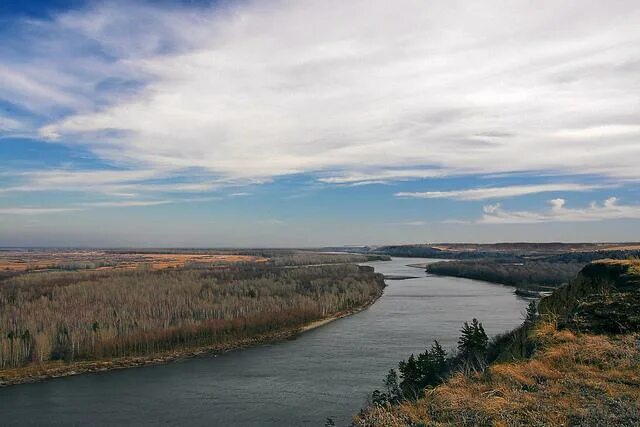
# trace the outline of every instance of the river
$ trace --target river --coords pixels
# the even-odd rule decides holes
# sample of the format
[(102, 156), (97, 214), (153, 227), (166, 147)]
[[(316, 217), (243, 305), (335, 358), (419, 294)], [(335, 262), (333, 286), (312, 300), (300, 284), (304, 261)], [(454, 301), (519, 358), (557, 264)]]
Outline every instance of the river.
[(482, 321), (488, 334), (492, 335), (511, 329), (520, 323), (527, 301), (514, 295), (512, 288), (466, 279), (432, 276), (419, 269), (406, 265), (435, 261), (416, 258), (395, 258), (391, 261), (366, 263), (382, 274), (420, 276), (414, 279), (388, 281), (383, 296), (367, 310), (307, 332), (293, 340), (231, 352), (215, 357), (193, 359), (162, 365), (76, 376), (0, 389), (0, 416), (2, 425), (131, 425), (274, 426), (323, 426), (327, 417), (333, 417), (338, 426), (348, 425), (351, 416), (364, 405), (368, 392), (380, 387), (386, 373), (409, 354), (421, 351), (435, 339), (450, 349), (454, 347), (463, 321), (476, 317)]

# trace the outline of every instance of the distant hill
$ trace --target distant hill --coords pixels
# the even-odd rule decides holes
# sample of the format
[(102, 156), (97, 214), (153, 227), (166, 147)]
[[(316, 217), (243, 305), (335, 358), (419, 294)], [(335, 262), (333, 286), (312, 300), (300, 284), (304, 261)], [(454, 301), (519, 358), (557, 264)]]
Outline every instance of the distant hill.
[(510, 243), (476, 244), (472, 243), (436, 243), (369, 246), (346, 246), (321, 248), (323, 251), (378, 254), (400, 257), (415, 257), (464, 260), (477, 259), (494, 259), (520, 261), (529, 259), (542, 260), (547, 260), (551, 262), (580, 262), (587, 263), (597, 259), (611, 258), (620, 259), (625, 259), (635, 256), (640, 256), (640, 243), (635, 242), (593, 243), (563, 243), (559, 242), (545, 243), (516, 242)]
[(640, 243), (531, 243), (523, 242), (517, 243), (475, 244), (455, 243), (396, 245), (392, 245), (368, 248), (370, 252), (386, 254), (393, 256), (424, 257), (459, 259), (502, 258), (506, 257), (515, 258), (523, 258), (560, 256), (570, 254), (591, 254), (595, 260), (605, 256), (599, 256), (605, 252), (609, 254), (617, 252), (626, 254), (633, 253), (640, 253)]

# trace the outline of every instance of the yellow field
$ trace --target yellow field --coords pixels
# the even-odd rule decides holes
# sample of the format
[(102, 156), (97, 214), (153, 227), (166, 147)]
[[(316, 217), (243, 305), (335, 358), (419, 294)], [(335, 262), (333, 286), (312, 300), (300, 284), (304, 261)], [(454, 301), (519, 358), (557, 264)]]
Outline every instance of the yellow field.
[(246, 255), (224, 254), (178, 253), (113, 253), (105, 251), (88, 250), (84, 251), (52, 251), (48, 250), (36, 251), (8, 251), (0, 252), (0, 271), (13, 271), (17, 272), (29, 270), (44, 270), (59, 267), (66, 264), (82, 266), (86, 265), (85, 269), (91, 269), (100, 270), (117, 268), (132, 269), (144, 266), (155, 270), (167, 268), (175, 268), (182, 267), (188, 263), (203, 263), (230, 264), (242, 262), (265, 262), (267, 258)]

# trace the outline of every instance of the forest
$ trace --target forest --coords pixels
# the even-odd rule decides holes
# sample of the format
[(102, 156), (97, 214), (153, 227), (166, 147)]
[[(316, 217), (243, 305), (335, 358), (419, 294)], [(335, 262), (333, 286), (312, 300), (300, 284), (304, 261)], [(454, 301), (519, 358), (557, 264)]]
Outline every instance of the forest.
[(178, 348), (197, 347), (226, 343), (275, 331), (300, 327), (310, 322), (362, 307), (376, 299), (382, 292), (384, 285), (381, 275), (374, 273), (372, 268), (346, 264), (280, 268), (267, 264), (240, 264), (219, 268), (168, 268), (157, 270), (151, 268), (29, 272), (0, 279), (0, 368), (4, 369), (56, 360), (70, 362), (80, 360), (100, 360), (119, 357), (151, 355)]
[(573, 279), (585, 264), (581, 262), (560, 262), (528, 261), (516, 263), (508, 263), (485, 260), (477, 261), (454, 261), (433, 263), (427, 266), (427, 272), (433, 274), (467, 278), (502, 284), (520, 288), (535, 289), (543, 289), (547, 287), (556, 287)]
[(438, 259), (463, 260), (494, 260), (498, 262), (509, 262), (513, 263), (528, 261), (565, 262), (580, 262), (584, 265), (592, 261), (600, 259), (627, 259), (640, 256), (640, 244), (632, 242), (624, 243), (542, 243), (518, 242), (512, 243), (479, 244), (459, 243), (415, 244), (362, 247), (348, 247), (344, 249), (336, 247), (330, 249), (336, 251), (343, 250), (365, 254), (378, 254), (402, 257), (418, 257)]

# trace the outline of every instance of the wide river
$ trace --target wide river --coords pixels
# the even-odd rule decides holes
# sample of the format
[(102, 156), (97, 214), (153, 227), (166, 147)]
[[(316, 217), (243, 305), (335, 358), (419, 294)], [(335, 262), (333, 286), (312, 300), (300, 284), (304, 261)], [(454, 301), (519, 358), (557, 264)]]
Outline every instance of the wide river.
[(327, 417), (333, 417), (338, 426), (348, 425), (351, 418), (364, 404), (369, 392), (379, 387), (388, 370), (412, 353), (420, 352), (436, 338), (447, 348), (454, 348), (463, 321), (479, 318), (490, 336), (508, 330), (520, 324), (527, 301), (514, 295), (512, 288), (471, 280), (427, 275), (424, 270), (406, 265), (435, 261), (416, 258), (395, 258), (391, 261), (367, 263), (383, 274), (420, 276), (409, 280), (388, 280), (383, 296), (367, 310), (303, 334), (294, 340), (227, 353), (216, 357), (193, 359), (163, 365), (76, 376), (0, 389), (0, 425), (188, 425), (217, 426), (323, 426)]

